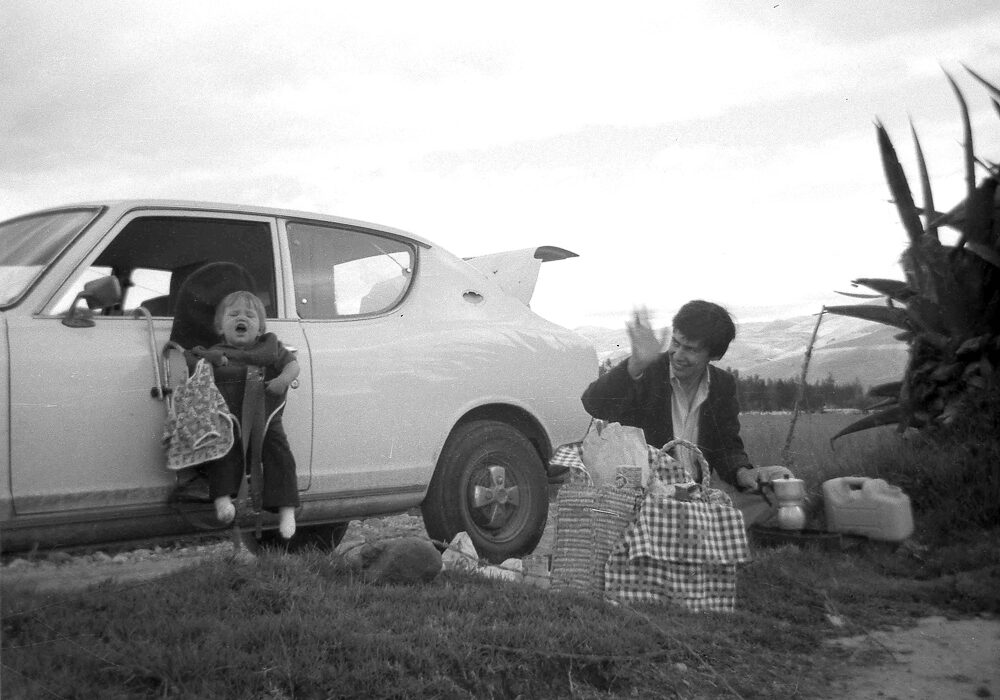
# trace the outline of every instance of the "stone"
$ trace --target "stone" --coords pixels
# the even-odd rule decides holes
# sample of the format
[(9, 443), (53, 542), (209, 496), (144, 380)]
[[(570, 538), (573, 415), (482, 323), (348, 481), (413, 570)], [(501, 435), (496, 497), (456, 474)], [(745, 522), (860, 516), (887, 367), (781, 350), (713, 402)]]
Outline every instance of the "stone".
[(344, 561), (353, 569), (362, 574), (366, 581), (373, 583), (392, 584), (412, 584), (429, 582), (439, 574), (442, 568), (441, 554), (429, 539), (418, 537), (397, 537), (366, 543), (343, 552)]
[(22, 558), (17, 558), (10, 561), (4, 568), (8, 570), (14, 570), (30, 568), (32, 567), (32, 562), (26, 559)]

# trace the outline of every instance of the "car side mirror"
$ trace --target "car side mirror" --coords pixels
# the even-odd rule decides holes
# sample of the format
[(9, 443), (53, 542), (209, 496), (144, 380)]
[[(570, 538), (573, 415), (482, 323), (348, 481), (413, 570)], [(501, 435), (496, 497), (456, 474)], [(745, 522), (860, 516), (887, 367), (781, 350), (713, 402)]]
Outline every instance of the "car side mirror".
[[(120, 282), (116, 277), (107, 276), (85, 283), (83, 290), (77, 295), (62, 321), (63, 325), (77, 328), (94, 326), (90, 311), (94, 309), (103, 309), (121, 303), (123, 297)], [(77, 305), (82, 300), (87, 302), (87, 311), (81, 311)]]

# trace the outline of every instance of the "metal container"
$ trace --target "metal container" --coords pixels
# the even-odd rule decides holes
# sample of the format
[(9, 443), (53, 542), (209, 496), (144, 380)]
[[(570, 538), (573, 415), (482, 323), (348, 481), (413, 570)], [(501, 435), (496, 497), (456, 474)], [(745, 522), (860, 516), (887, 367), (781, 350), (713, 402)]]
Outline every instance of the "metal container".
[(805, 482), (800, 479), (787, 476), (772, 480), (761, 485), (761, 492), (767, 502), (771, 502), (767, 495), (769, 489), (777, 500), (777, 523), (779, 528), (791, 531), (798, 531), (804, 529), (807, 519), (805, 509), (806, 495)]

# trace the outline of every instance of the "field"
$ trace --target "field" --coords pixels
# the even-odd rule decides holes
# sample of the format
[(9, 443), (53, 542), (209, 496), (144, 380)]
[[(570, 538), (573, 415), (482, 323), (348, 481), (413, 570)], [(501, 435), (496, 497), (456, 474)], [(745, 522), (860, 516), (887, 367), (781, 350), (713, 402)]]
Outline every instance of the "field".
[(830, 439), (841, 429), (862, 417), (858, 412), (827, 412), (823, 413), (800, 413), (796, 422), (788, 461), (782, 459), (782, 452), (788, 435), (792, 417), (791, 413), (746, 413), (741, 415), (742, 436), (751, 461), (758, 466), (783, 464), (791, 468), (797, 477), (805, 479), (811, 488), (816, 488), (824, 479), (845, 475), (858, 475), (877, 476), (875, 465), (866, 464), (865, 456), (875, 446), (888, 444), (900, 439), (894, 428), (890, 427), (864, 431), (839, 438), (831, 447)]

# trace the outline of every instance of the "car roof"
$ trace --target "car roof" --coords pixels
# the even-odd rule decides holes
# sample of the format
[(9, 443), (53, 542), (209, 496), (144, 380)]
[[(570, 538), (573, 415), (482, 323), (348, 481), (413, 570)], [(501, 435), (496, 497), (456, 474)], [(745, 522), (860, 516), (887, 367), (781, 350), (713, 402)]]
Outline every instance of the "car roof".
[(167, 210), (172, 209), (194, 210), (215, 213), (225, 213), (279, 217), (330, 223), (384, 232), (409, 239), (428, 247), (432, 245), (431, 241), (410, 232), (390, 226), (344, 217), (299, 210), (194, 200), (154, 199), (121, 199), (117, 200), (91, 201), (80, 202), (52, 207), (29, 214), (85, 207), (101, 207), (107, 210), (108, 214), (116, 219), (128, 212), (145, 209)]

